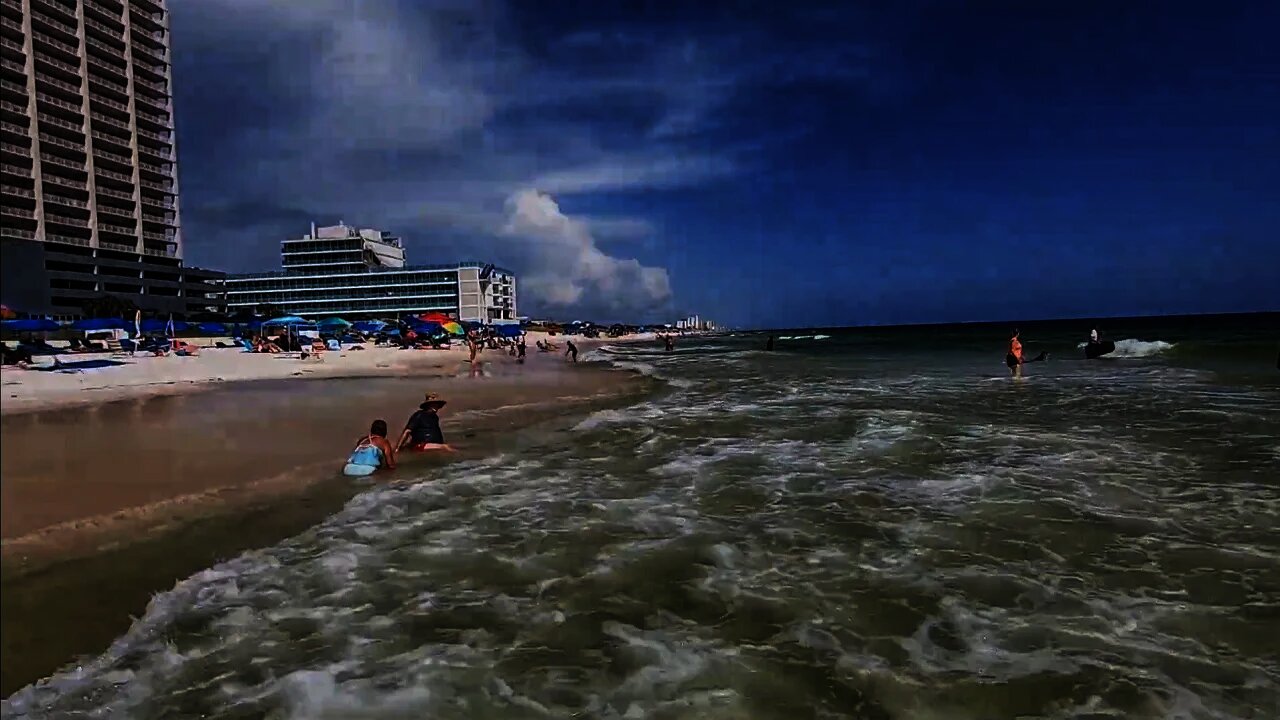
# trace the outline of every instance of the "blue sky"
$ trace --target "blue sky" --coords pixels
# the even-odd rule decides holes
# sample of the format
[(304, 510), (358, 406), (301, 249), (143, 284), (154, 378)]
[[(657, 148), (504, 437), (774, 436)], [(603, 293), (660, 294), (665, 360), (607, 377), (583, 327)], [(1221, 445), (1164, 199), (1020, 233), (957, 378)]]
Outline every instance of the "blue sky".
[(189, 262), (232, 271), (275, 269), (280, 239), (302, 233), (312, 220), (380, 227), (405, 235), (413, 263), (487, 259), (519, 272), (523, 314), (651, 321), (692, 311), (740, 327), (926, 322), (1280, 309), (1280, 80), (1280, 3), (1254, 3), (662, 3), (339, 0), (175, 0), (171, 3), (183, 221)]

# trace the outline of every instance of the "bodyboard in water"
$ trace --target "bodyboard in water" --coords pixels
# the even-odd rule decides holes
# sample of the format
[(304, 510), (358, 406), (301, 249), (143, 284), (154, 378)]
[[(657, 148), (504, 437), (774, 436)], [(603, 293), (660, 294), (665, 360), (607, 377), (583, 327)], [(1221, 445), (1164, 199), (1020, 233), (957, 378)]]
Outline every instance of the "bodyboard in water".
[(367, 476), (375, 472), (379, 468), (363, 464), (347, 463), (343, 470), (344, 475), (349, 476), (358, 477)]
[(1085, 349), (1085, 355), (1086, 359), (1094, 359), (1110, 353), (1114, 351), (1116, 347), (1114, 341), (1109, 341), (1091, 342), (1087, 343)]

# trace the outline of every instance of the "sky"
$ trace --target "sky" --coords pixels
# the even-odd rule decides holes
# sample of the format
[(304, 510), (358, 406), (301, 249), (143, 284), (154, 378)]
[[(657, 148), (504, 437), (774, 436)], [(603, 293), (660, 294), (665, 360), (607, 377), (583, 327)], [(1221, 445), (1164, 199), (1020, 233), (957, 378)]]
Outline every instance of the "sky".
[(517, 272), (521, 315), (651, 323), (695, 313), (736, 328), (819, 326), (1280, 310), (1280, 42), (1280, 3), (952, 2), (504, 2), (500, 0), (170, 0), (183, 231), (188, 262), (236, 273), (278, 269), (280, 240), (305, 234), (312, 221), (381, 228), (404, 236), (412, 264), (486, 260)]

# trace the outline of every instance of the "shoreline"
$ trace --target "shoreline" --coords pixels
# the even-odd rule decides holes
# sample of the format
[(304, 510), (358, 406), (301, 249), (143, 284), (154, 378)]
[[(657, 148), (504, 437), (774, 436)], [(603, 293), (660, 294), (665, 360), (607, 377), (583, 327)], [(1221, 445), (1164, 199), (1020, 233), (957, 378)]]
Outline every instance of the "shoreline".
[[(124, 632), (154, 594), (199, 571), (243, 552), (277, 543), (321, 521), (371, 485), (336, 473), (344, 449), (331, 449), (334, 456), (237, 482), (210, 481), (187, 492), (171, 492), (150, 503), (131, 503), (104, 513), (76, 515), (17, 534), (7, 525), (3, 545), (2, 653), (4, 661), (0, 692), (6, 695), (63, 667), (77, 656), (96, 653)], [(579, 371), (552, 367), (532, 377), (448, 378), (416, 376), (349, 380), (324, 387), (358, 393), (376, 384), (382, 398), (419, 390), (424, 379), (454, 395), (461, 410), (446, 417), (446, 429), (461, 447), (459, 455), (449, 458), (404, 458), (399, 469), (375, 481), (381, 483), (416, 482), (454, 463), (488, 455), (525, 441), (526, 436), (563, 431), (568, 420), (595, 409), (625, 406), (654, 391), (655, 383), (634, 373), (608, 368), (583, 368)], [(298, 395), (301, 387), (290, 382), (213, 384), (223, 393), (137, 398), (142, 405), (161, 405), (159, 412), (175, 412), (218, 397), (233, 404), (258, 392), (257, 385), (273, 385), (277, 395)], [(65, 408), (11, 418), (29, 422), (76, 422)], [(96, 405), (109, 416), (96, 422), (112, 424), (115, 412), (146, 418), (147, 412), (118, 403)], [(6, 486), (20, 484), (23, 478), (8, 471), (12, 456), (6, 459)], [(353, 396), (340, 393), (331, 403), (342, 408)], [(316, 423), (332, 427), (338, 418), (322, 415)], [(217, 422), (234, 425), (236, 416), (223, 414)], [(483, 396), (468, 403), (468, 388)], [(6, 488), (5, 506), (12, 507), (14, 499)], [(344, 427), (328, 434), (352, 435)], [(6, 433), (16, 429), (6, 416)], [(350, 422), (368, 423), (363, 414)]]
[[(162, 396), (197, 393), (246, 382), (288, 380), (324, 380), (375, 377), (455, 377), (469, 373), (466, 345), (455, 344), (446, 350), (411, 350), (369, 346), (357, 351), (349, 345), (338, 351), (325, 351), (323, 360), (303, 360), (294, 355), (248, 353), (239, 348), (202, 347), (199, 357), (133, 355), (105, 352), (57, 356), (63, 364), (104, 361), (122, 364), (81, 370), (18, 369), (7, 365), (0, 373), (0, 417), (4, 417)], [(575, 342), (583, 352), (607, 344), (653, 341), (649, 334), (613, 339), (579, 339)], [(515, 365), (515, 360), (501, 350), (482, 350), (478, 359), (487, 367)], [(541, 355), (532, 344), (548, 338), (544, 332), (528, 332), (529, 362)], [(564, 350), (564, 335), (552, 339)]]

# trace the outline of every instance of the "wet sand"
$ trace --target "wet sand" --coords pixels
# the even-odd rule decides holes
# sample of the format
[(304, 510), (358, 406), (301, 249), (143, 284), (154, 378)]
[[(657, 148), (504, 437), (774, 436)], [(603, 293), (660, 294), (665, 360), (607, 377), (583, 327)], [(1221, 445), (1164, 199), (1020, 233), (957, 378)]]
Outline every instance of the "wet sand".
[(461, 451), (451, 458), (402, 455), (399, 468), (376, 482), (405, 481), (438, 471), (442, 464), (519, 448), (544, 433), (560, 429), (578, 412), (631, 402), (650, 385), (629, 374), (541, 359), (525, 365), (498, 365), (490, 378), (412, 377), (249, 382), (225, 385), (218, 392), (156, 397), (5, 417), (2, 430), (0, 532), (3, 536), (3, 596), (0, 603), (3, 668), (0, 690), (5, 696), (83, 654), (99, 652), (143, 610), (151, 595), (222, 559), (296, 534), (337, 510), (370, 481), (345, 478), (337, 471), (343, 459), (374, 418), (384, 418), (397, 434), (427, 389), (450, 400), (442, 416), (448, 441)]

